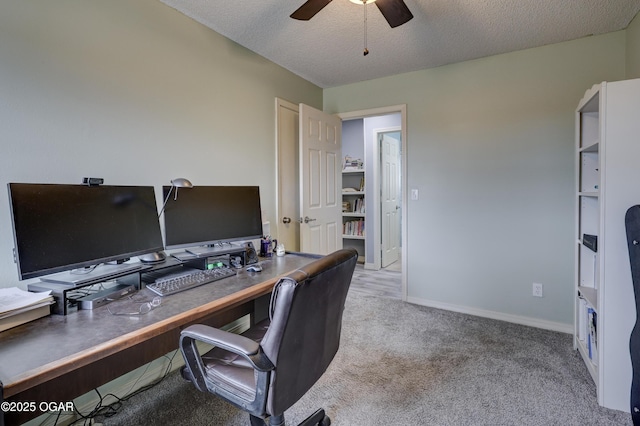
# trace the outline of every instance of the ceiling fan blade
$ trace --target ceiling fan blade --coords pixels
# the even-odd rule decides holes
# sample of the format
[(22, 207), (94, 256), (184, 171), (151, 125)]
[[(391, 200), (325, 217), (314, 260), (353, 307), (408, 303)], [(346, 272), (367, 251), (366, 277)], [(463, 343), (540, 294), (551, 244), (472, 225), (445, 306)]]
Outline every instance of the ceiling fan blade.
[(375, 3), (378, 8), (389, 24), (393, 28), (401, 25), (407, 22), (414, 17), (406, 5), (403, 0), (376, 0)]
[(308, 20), (312, 18), (316, 14), (328, 4), (333, 0), (307, 0), (304, 4), (293, 13), (289, 17), (300, 20)]

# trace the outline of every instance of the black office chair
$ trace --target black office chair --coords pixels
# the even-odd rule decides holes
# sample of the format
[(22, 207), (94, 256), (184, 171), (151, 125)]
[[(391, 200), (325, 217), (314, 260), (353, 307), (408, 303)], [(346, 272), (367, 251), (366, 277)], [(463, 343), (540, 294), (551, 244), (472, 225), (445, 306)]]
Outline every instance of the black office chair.
[[(269, 417), (269, 426), (284, 426), (284, 412), (302, 397), (324, 373), (338, 350), (340, 338), (342, 317), (345, 301), (357, 259), (357, 252), (353, 249), (342, 249), (319, 259), (279, 280), (274, 287), (269, 310), (270, 318), (257, 324), (241, 335), (230, 333), (201, 324), (188, 327), (181, 332), (180, 347), (186, 364), (182, 372), (185, 379), (190, 380), (201, 391), (207, 391), (219, 396), (250, 414), (251, 425), (265, 425), (265, 418)], [(329, 426), (330, 420), (323, 409), (319, 409), (300, 424)], [(197, 340), (216, 346), (205, 354), (200, 355), (196, 346)]]

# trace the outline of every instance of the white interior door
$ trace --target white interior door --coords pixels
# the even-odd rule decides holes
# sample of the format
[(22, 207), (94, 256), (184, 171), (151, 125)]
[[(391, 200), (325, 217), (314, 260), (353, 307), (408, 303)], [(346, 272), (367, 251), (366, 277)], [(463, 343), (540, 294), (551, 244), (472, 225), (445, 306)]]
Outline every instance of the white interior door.
[(390, 136), (389, 134), (383, 133), (381, 137), (381, 238), (382, 249), (381, 264), (383, 268), (399, 260), (400, 228), (400, 210), (401, 206), (400, 193), (400, 141)]
[(326, 255), (342, 247), (341, 193), (341, 120), (336, 116), (330, 115), (306, 105), (300, 104), (299, 109), (300, 149), (300, 250), (304, 252)]
[(277, 166), (278, 191), (277, 198), (277, 236), (278, 242), (283, 244), (286, 250), (295, 252), (300, 251), (300, 224), (298, 220), (300, 216), (299, 183), (299, 105), (276, 98), (278, 168)]

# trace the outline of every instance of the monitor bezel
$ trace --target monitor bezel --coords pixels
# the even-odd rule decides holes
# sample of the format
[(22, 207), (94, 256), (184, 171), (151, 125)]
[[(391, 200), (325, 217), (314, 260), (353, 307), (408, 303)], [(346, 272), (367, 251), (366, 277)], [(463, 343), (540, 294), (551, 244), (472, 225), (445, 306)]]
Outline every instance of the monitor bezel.
[[(25, 253), (20, 253), (15, 221), (14, 200), (12, 194), (12, 186), (25, 185), (47, 187), (47, 186), (84, 187), (88, 185), (61, 184), (49, 183), (33, 183), (11, 182), (7, 184), (9, 199), (9, 204), (13, 238), (14, 244), (14, 258), (17, 268), (19, 280), (25, 280), (78, 269), (91, 267), (105, 263), (125, 261), (133, 257), (164, 250), (162, 235), (159, 221), (158, 219), (157, 229), (160, 245), (140, 250), (135, 250), (123, 253), (116, 253), (76, 262), (28, 271), (23, 270), (23, 262), (21, 262), (21, 256)], [(99, 185), (103, 186), (123, 188), (144, 188), (152, 191), (153, 195), (150, 200), (152, 200), (157, 220), (157, 204), (155, 194), (155, 190), (153, 186), (130, 185)]]
[[(199, 185), (189, 189), (179, 189), (180, 194), (193, 189), (205, 187), (228, 188), (252, 188), (258, 191), (258, 211), (260, 219), (260, 232), (255, 234), (221, 239), (210, 239), (173, 244), (169, 244), (167, 240), (166, 225), (166, 207), (162, 216), (162, 218), (165, 240), (165, 249), (170, 250), (183, 249), (199, 247), (212, 247), (234, 242), (245, 241), (252, 241), (263, 237), (263, 233), (262, 206), (260, 192), (260, 187), (256, 185)], [(169, 186), (163, 186), (163, 199), (167, 199), (168, 191), (173, 187)], [(177, 198), (178, 204), (180, 195)], [(171, 199), (174, 196), (172, 192)], [(171, 202), (170, 198), (167, 202)]]

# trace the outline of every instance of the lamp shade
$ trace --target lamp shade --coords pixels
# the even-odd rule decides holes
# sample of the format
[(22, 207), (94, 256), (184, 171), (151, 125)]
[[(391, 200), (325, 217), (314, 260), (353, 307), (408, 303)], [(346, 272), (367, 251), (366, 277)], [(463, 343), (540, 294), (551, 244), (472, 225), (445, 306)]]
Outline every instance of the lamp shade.
[[(177, 199), (177, 192), (178, 188), (193, 188), (193, 184), (187, 179), (183, 178), (176, 178), (171, 180), (172, 185), (167, 194), (160, 211), (158, 214), (158, 218), (161, 216), (165, 208), (170, 195), (175, 187), (175, 199)], [(151, 264), (164, 262), (166, 259), (166, 253), (163, 251), (147, 254), (139, 257), (140, 262)]]
[(171, 182), (172, 186), (182, 188), (192, 188), (193, 184), (187, 179), (183, 178), (176, 178), (171, 180)]

